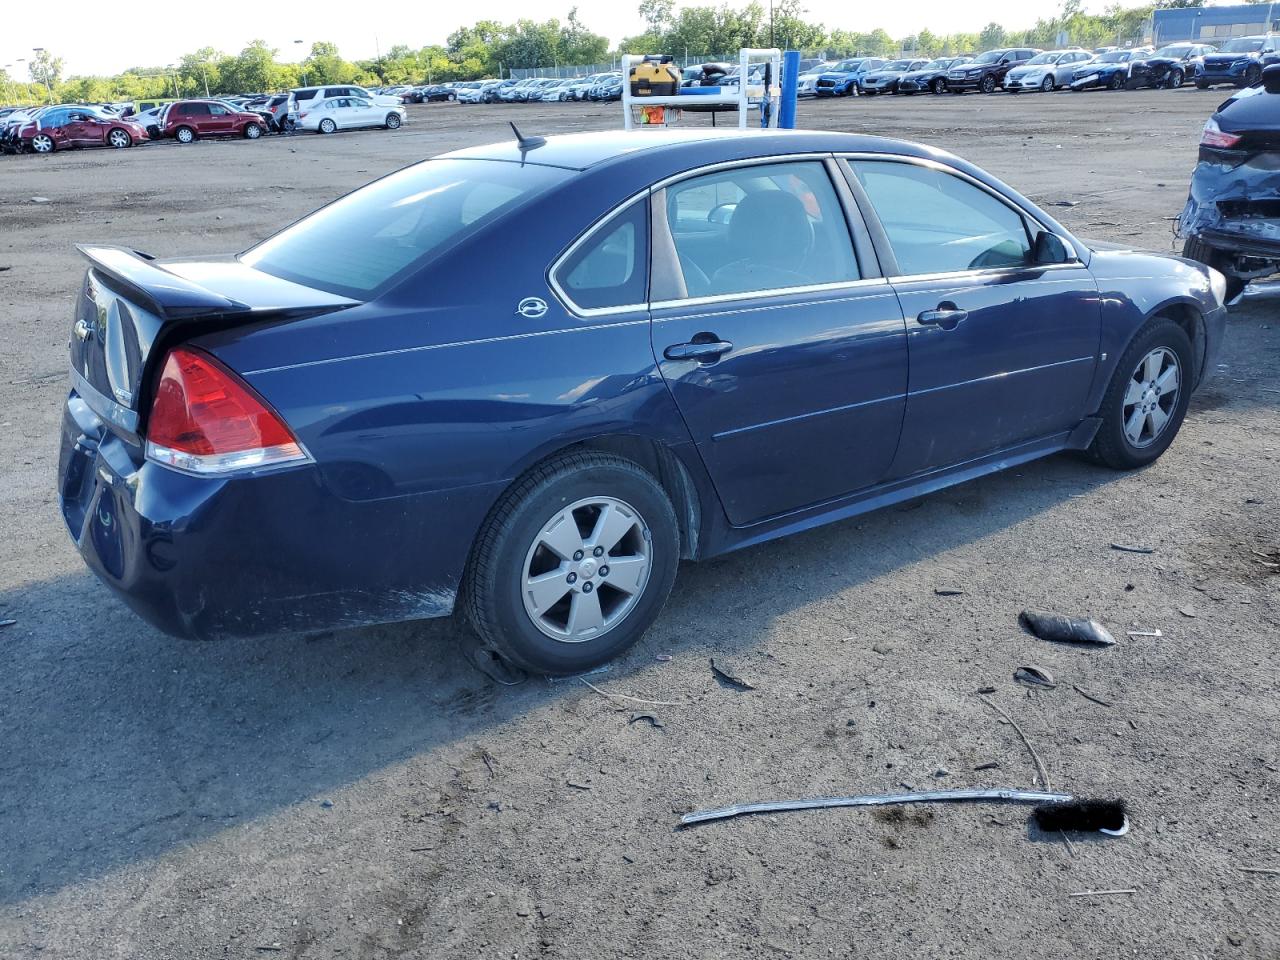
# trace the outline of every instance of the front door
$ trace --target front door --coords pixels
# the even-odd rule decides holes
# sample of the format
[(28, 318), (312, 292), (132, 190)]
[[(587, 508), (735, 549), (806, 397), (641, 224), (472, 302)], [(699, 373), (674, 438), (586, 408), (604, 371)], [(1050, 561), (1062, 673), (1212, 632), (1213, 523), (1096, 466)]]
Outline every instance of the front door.
[(202, 128), (202, 133), (215, 136), (226, 136), (233, 132), (234, 119), (230, 108), (221, 104), (212, 103), (208, 104), (209, 116)]
[(1033, 251), (1038, 225), (988, 188), (932, 163), (870, 159), (849, 164), (880, 224), (896, 265), (891, 279), (907, 321), (910, 376), (902, 438), (891, 476), (898, 478), (957, 464), (1000, 450), (1067, 432), (1090, 413), (1085, 406), (1097, 363), (1100, 340), (1100, 294), (1091, 273), (1078, 261), (1036, 264)]
[(882, 480), (892, 463), (901, 427), (907, 376), (906, 333), (897, 298), (874, 266), (860, 271), (845, 212), (827, 162), (808, 159), (737, 166), (694, 176), (660, 190), (656, 196), (652, 332), (656, 360), (733, 524), (742, 525), (847, 495)]

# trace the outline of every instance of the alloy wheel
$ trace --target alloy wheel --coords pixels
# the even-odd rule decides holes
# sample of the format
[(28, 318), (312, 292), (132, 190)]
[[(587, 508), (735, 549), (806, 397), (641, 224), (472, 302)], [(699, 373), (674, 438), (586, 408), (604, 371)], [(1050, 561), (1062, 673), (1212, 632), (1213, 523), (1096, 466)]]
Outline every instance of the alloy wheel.
[(1123, 414), (1125, 435), (1131, 445), (1137, 448), (1148, 447), (1163, 434), (1177, 405), (1181, 382), (1179, 361), (1175, 353), (1165, 347), (1157, 347), (1148, 353), (1139, 363), (1132, 374), (1123, 399)]
[(1174, 70), (1169, 77), (1168, 84), (1171, 89), (1175, 89), (1180, 88), (1183, 84), (1185, 77), (1182, 71)]
[(579, 500), (556, 513), (539, 531), (525, 558), (522, 592), (525, 611), (540, 632), (563, 643), (580, 643), (600, 637), (621, 623), (635, 608), (645, 590), (651, 570), (651, 539), (643, 518), (633, 507), (616, 498), (600, 496)]
[(184, 127), (177, 129), (176, 138), (180, 143), (188, 144), (194, 141), (195, 137), (194, 133), (191, 129)]
[(111, 146), (115, 148), (125, 148), (131, 145), (131, 139), (128, 133), (123, 130), (117, 129), (111, 131), (108, 137), (108, 141)]
[(38, 153), (51, 153), (54, 149), (54, 142), (50, 136), (46, 134), (39, 134), (32, 138), (31, 143), (32, 150)]

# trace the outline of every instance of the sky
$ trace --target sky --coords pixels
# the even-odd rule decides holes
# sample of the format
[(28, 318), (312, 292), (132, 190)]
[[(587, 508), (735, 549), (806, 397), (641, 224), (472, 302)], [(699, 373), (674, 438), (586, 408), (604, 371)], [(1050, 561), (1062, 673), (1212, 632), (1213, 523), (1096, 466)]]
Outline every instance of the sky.
[[(347, 60), (370, 58), (398, 43), (416, 47), (442, 42), (466, 20), (465, 10), (475, 10), (473, 17), (500, 20), (564, 18), (575, 0), (486, 0), (478, 4), (453, 3), (446, 0), (392, 4), (364, 14), (353, 13), (350, 3), (333, 0), (278, 0), (265, 6), (258, 0), (222, 0), (212, 7), (182, 2), (157, 6), (154, 1), (117, 0), (109, 5), (97, 0), (64, 0), (56, 5), (56, 17), (40, 3), (15, 3), (5, 15), (0, 40), (0, 64), (13, 79), (26, 79), (33, 47), (44, 47), (65, 60), (65, 75), (113, 74), (134, 66), (163, 66), (206, 44), (228, 53), (236, 53), (253, 39), (263, 39), (278, 50), (281, 61), (300, 61), (314, 40), (334, 41)], [(854, 4), (846, 0), (806, 0), (807, 18), (835, 28), (866, 32), (881, 26), (897, 38), (928, 28), (936, 33), (977, 32), (988, 22), (995, 21), (1011, 29), (1022, 29), (1057, 12), (1061, 0), (990, 0), (974, 5), (945, 0), (916, 0), (895, 4)], [(642, 30), (637, 0), (578, 0), (579, 16), (587, 27), (610, 38), (611, 45)], [(1106, 3), (1095, 0), (1085, 3), (1089, 12), (1101, 12)], [(184, 26), (183, 8), (191, 20)]]

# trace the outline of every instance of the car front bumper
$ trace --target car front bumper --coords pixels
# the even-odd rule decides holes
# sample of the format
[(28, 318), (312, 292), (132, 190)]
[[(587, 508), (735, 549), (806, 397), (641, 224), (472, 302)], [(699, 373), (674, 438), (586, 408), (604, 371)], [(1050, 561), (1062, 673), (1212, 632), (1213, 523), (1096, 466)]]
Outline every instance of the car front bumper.
[(1047, 75), (1030, 75), (1015, 78), (1006, 77), (1004, 84), (1005, 90), (1030, 91), (1040, 90)]
[(975, 90), (979, 89), (982, 78), (981, 76), (969, 77), (955, 77), (947, 76), (948, 90), (959, 91)]
[(189, 475), (144, 459), (137, 448), (110, 431), (73, 389), (65, 410), (59, 464), (59, 499), (70, 536), (93, 572), (145, 620), (173, 636), (200, 639), (306, 632), (450, 615), (474, 532), (503, 485), (489, 484), (388, 499), (350, 500), (331, 492), (316, 464), (265, 473), (218, 478)]

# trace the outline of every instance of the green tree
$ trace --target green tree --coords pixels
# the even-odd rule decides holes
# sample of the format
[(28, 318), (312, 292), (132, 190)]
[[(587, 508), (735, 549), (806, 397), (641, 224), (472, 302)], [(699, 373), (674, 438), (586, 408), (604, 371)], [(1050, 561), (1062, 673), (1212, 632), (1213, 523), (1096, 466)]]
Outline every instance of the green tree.
[(999, 24), (992, 22), (983, 28), (978, 38), (978, 46), (985, 51), (1003, 46), (1006, 41), (1006, 34), (1004, 28)]
[(49, 51), (43, 48), (38, 50), (28, 65), (29, 74), (32, 81), (45, 87), (50, 99), (52, 99), (52, 90), (59, 84), (64, 66), (63, 58), (56, 57)]

